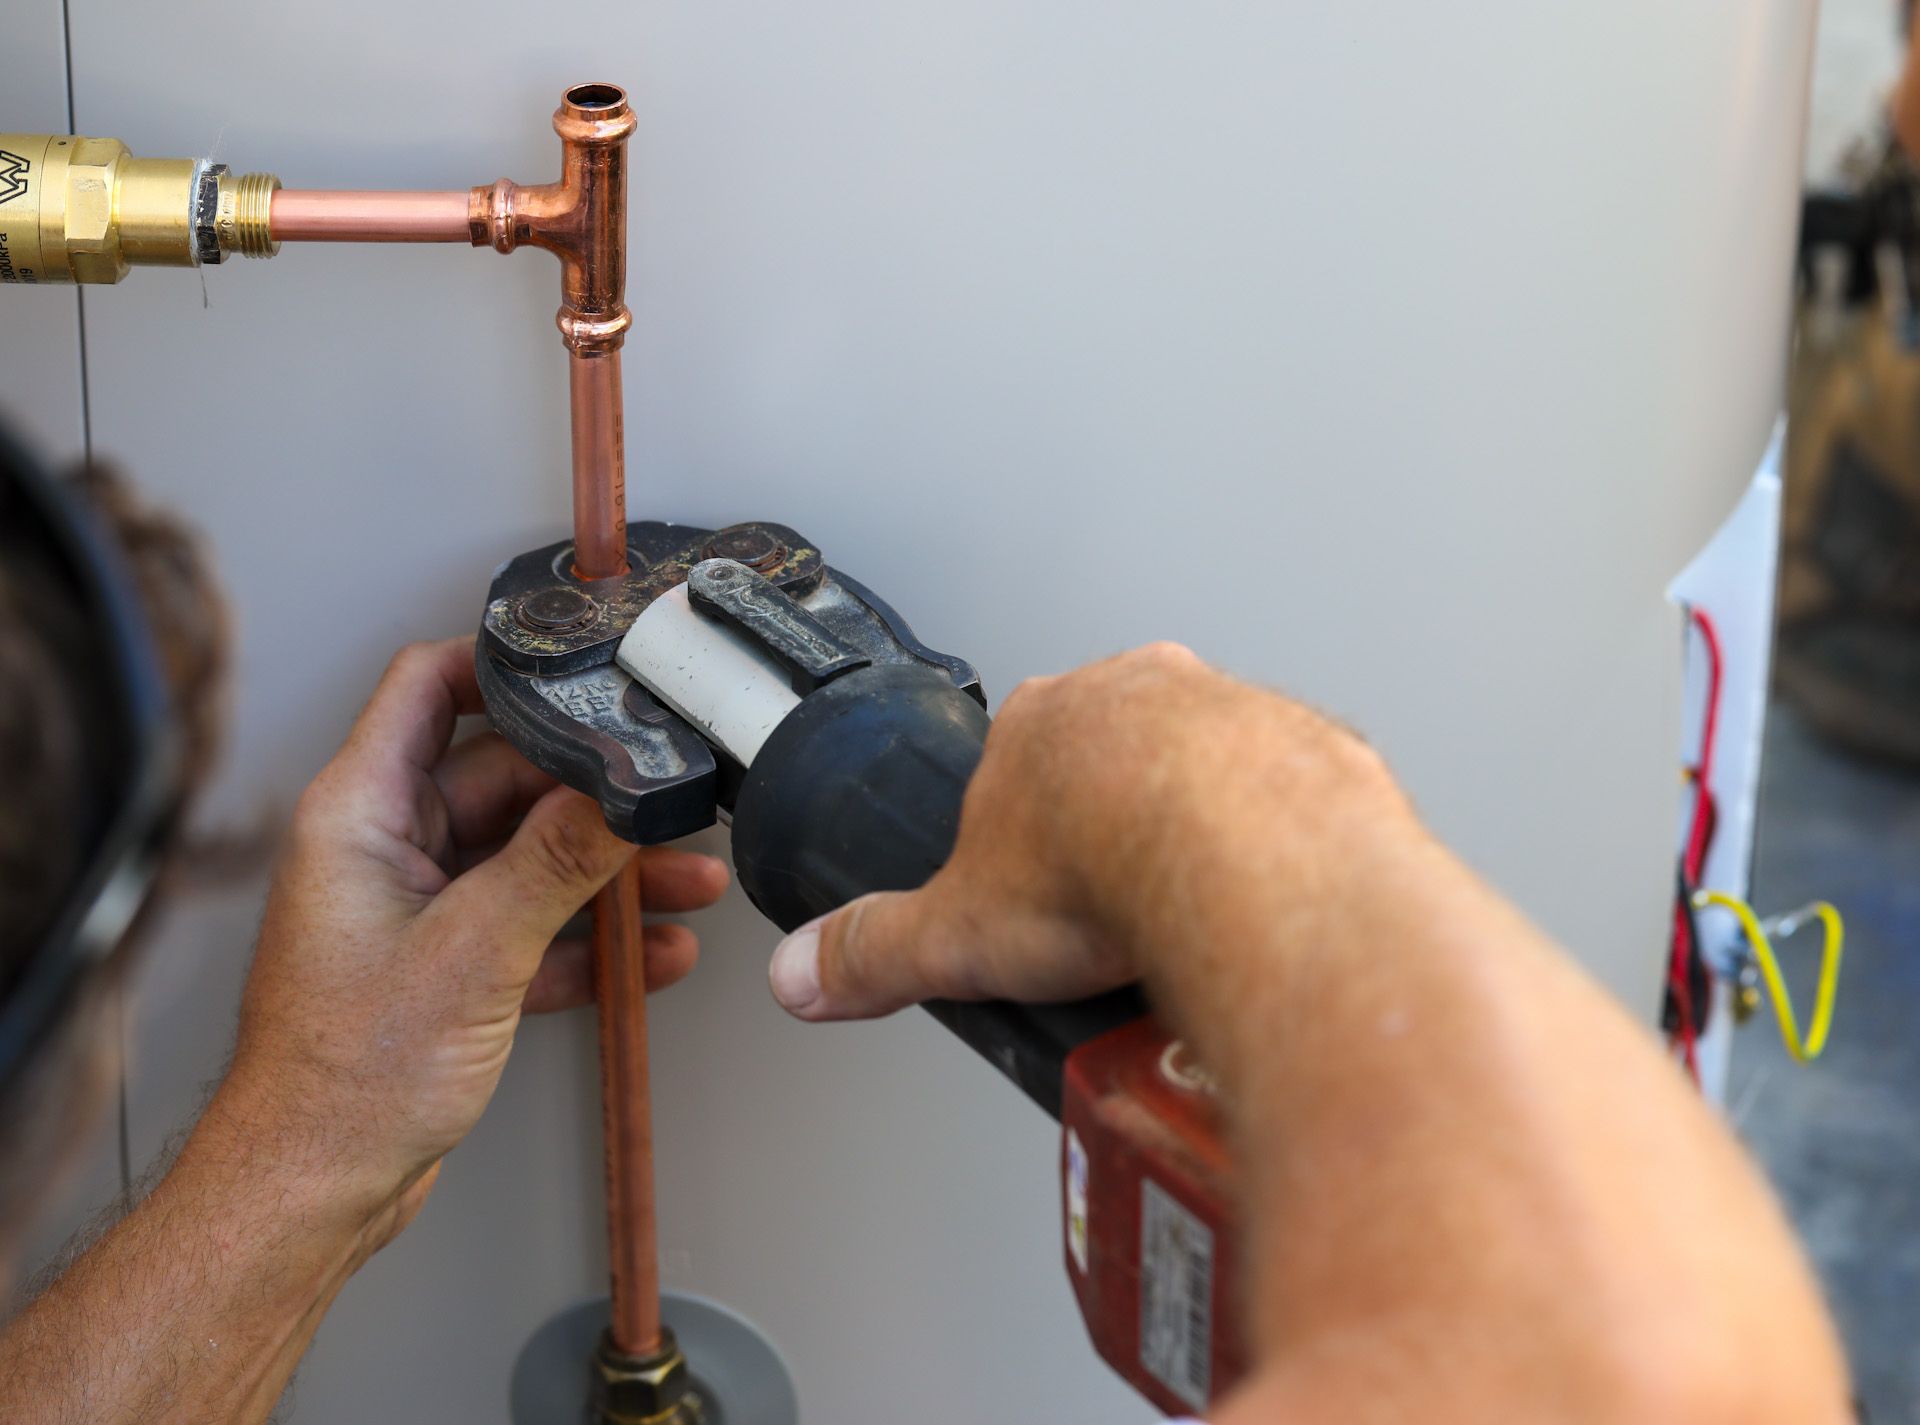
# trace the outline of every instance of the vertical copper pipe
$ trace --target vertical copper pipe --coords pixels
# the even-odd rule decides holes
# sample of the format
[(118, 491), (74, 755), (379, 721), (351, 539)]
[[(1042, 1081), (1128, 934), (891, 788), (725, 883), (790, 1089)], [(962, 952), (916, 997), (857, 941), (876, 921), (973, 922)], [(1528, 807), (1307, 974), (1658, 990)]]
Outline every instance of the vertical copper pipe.
[[(467, 242), (509, 253), (526, 244), (553, 252), (561, 261), (562, 303), (556, 320), (569, 353), (576, 576), (586, 581), (616, 577), (627, 570), (621, 348), (632, 319), (624, 303), (626, 220), (626, 143), (638, 123), (624, 92), (610, 84), (580, 84), (566, 91), (552, 121), (563, 148), (559, 182), (524, 187), (505, 179), (461, 193), (280, 191), (273, 195), (269, 221), (273, 241)], [(647, 1356), (661, 1341), (640, 883), (635, 861), (594, 900), (595, 975), (599, 1004), (614, 1346), (631, 1356)]]
[(661, 1336), (651, 1112), (639, 874), (637, 858), (596, 899), (594, 907), (595, 972), (600, 1028), (612, 1306), (611, 1337), (617, 1350), (644, 1358), (658, 1347)]
[[(660, 1318), (643, 941), (637, 859), (596, 898), (594, 909), (595, 970), (599, 1011), (612, 1307), (611, 1336), (616, 1348), (632, 1356), (650, 1355), (660, 1343)], [(576, 575), (586, 579), (613, 577), (627, 568), (621, 375), (619, 350), (596, 353), (570, 352)]]
[(569, 375), (572, 430), (572, 481), (575, 540), (575, 574), (584, 579), (608, 578), (626, 572), (626, 501), (624, 471), (624, 432), (620, 351), (617, 347), (603, 352), (569, 352)]
[[(589, 84), (569, 89), (553, 119), (562, 143), (563, 175), (560, 184), (524, 190), (506, 181), (473, 193), (474, 238), (509, 252), (522, 242), (548, 247), (561, 257), (563, 302), (557, 320), (568, 349), (576, 576), (588, 580), (614, 577), (627, 571), (623, 409), (620, 348), (631, 319), (625, 307), (626, 140), (637, 123), (624, 93), (614, 86)], [(635, 860), (595, 900), (595, 973), (599, 1005), (612, 1307), (609, 1334), (614, 1348), (636, 1358), (652, 1355), (662, 1342), (639, 867)]]

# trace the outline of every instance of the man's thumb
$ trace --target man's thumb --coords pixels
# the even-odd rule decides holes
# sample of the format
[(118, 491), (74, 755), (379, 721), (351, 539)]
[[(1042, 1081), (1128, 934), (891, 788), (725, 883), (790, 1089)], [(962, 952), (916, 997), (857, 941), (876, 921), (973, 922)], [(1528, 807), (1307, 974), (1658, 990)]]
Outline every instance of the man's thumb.
[(440, 899), (457, 903), (450, 909), (490, 928), (500, 938), (525, 943), (536, 958), (571, 917), (616, 874), (637, 849), (608, 831), (596, 802), (577, 791), (555, 787), (536, 802), (504, 848), (460, 877)]
[(768, 972), (774, 998), (793, 1016), (808, 1021), (874, 1018), (942, 993), (925, 970), (931, 959), (924, 892), (885, 892), (867, 895), (790, 933), (776, 948)]

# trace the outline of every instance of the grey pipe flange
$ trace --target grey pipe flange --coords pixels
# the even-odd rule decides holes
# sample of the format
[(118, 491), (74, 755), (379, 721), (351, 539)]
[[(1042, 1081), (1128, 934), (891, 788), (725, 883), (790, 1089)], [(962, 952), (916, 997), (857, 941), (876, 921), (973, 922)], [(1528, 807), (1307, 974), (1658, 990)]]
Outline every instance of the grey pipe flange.
[[(798, 1401), (788, 1367), (768, 1338), (746, 1318), (715, 1302), (688, 1293), (663, 1293), (663, 1318), (676, 1337), (706, 1411), (702, 1425), (798, 1425)], [(600, 1334), (608, 1324), (610, 1312), (607, 1298), (592, 1298), (565, 1309), (536, 1329), (516, 1359), (510, 1385), (511, 1425), (579, 1425), (588, 1419), (589, 1366)]]

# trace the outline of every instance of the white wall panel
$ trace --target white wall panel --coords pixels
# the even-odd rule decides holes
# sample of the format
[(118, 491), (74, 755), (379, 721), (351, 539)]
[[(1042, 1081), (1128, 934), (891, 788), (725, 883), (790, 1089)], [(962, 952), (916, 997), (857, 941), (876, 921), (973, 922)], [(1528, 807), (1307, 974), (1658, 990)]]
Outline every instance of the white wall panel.
[[(708, 522), (761, 514), (794, 524), (903, 608), (929, 642), (976, 659), (992, 690), (1154, 636), (1177, 636), (1246, 675), (1284, 684), (1348, 716), (1385, 748), (1436, 825), (1644, 1013), (1652, 1012), (1670, 883), (1678, 625), (1661, 592), (1752, 475), (1777, 407), (1812, 1), (1312, 5), (1048, 0), (642, 3), (276, 6), (73, 0), (79, 123), (152, 154), (204, 150), (302, 186), (449, 186), (553, 171), (547, 115), (567, 82), (602, 77), (628, 85), (638, 105), (628, 412), (633, 513)], [(88, 303), (96, 439), (212, 532), (242, 615), (238, 725), (215, 816), (241, 822), (291, 797), (329, 752), (393, 644), (473, 626), (492, 564), (565, 527), (565, 402), (553, 265), (540, 254), (313, 248), (194, 277), (149, 271)], [(1087, 1350), (1057, 1258), (1051, 1131), (1022, 1101), (923, 1020), (821, 1032), (785, 1023), (762, 986), (770, 932), (737, 903), (707, 921), (707, 962), (656, 1009), (664, 1248), (671, 1278), (760, 1318), (792, 1356), (810, 1421), (960, 1425), (991, 1411), (1073, 1423), (1146, 1418)], [(511, 1354), (549, 1310), (598, 1286), (601, 1263), (589, 1024), (531, 1026), (494, 1109), (416, 1227), (343, 1295), (301, 1379), (301, 1420), (502, 1419)], [(151, 1150), (220, 1064), (258, 896), (252, 887), (184, 907), (154, 966), (135, 1096), (137, 1151)]]

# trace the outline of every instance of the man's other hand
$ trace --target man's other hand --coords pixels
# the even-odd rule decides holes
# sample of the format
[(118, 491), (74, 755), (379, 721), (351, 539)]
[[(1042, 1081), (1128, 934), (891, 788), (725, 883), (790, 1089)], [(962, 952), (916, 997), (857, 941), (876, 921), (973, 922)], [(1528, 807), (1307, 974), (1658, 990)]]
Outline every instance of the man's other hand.
[[(636, 850), (608, 832), (593, 800), (557, 785), (491, 732), (452, 743), (457, 718), (481, 711), (471, 638), (408, 647), (395, 658), (343, 747), (301, 797), (275, 879), (245, 993), (236, 1056), (218, 1099), (224, 1112), (243, 1116), (262, 1149), (302, 1164), (399, 1230), (424, 1201), (441, 1159), (473, 1126), (495, 1090), (523, 1012), (562, 1008), (591, 997), (588, 946), (557, 935)], [(726, 888), (726, 868), (712, 857), (663, 848), (643, 850), (643, 903), (650, 912), (683, 912), (711, 905)], [(698, 941), (684, 925), (653, 925), (644, 932), (648, 989), (672, 985), (693, 967)]]
[[(1302, 705), (1214, 670), (1183, 646), (1159, 642), (1064, 675), (1024, 681), (1004, 701), (965, 799), (953, 857), (921, 891), (870, 895), (793, 933), (776, 949), (769, 975), (775, 999), (802, 1020), (831, 1020), (880, 1016), (925, 999), (1052, 1001), (1076, 999), (1156, 974), (1161, 941), (1143, 929), (1178, 911), (1241, 839), (1267, 844), (1286, 875), (1295, 850), (1351, 832), (1376, 840), (1413, 819), (1382, 762), (1359, 737)], [(1301, 855), (1302, 904), (1325, 887)], [(1283, 823), (1260, 809), (1300, 808)]]

